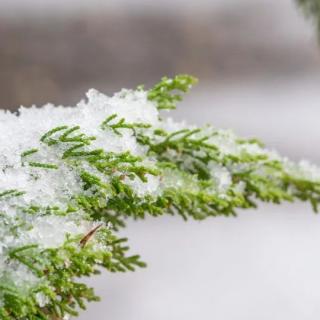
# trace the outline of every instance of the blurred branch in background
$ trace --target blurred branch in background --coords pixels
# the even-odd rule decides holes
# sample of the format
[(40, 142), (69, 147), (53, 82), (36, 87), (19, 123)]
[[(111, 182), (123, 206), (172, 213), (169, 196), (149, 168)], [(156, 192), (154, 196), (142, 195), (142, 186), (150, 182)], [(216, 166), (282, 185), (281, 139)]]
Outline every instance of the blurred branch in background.
[(296, 0), (298, 4), (302, 7), (308, 16), (311, 16), (315, 23), (317, 28), (318, 28), (319, 35), (320, 37), (320, 0)]
[[(1, 5), (4, 9), (0, 13), (0, 84), (1, 88), (0, 107), (16, 109), (21, 104), (28, 106), (32, 104), (40, 105), (50, 101), (54, 103), (72, 104), (78, 101), (90, 86), (106, 92), (111, 92), (123, 86), (133, 87), (142, 83), (151, 84), (163, 75), (170, 75), (178, 73), (190, 73), (199, 77), (202, 82), (226, 83), (232, 81), (241, 82), (262, 77), (279, 78), (297, 76), (320, 70), (317, 46), (313, 34), (293, 1), (271, 2), (266, 0), (218, 1), (201, 1), (202, 10), (197, 9), (194, 1), (186, 2), (181, 7), (165, 2), (154, 10), (147, 10), (140, 0), (135, 7), (129, 6), (130, 1), (123, 1), (128, 6), (114, 7), (104, 10), (93, 2), (91, 8), (80, 11), (68, 11), (65, 4), (66, 14), (54, 10), (55, 4), (48, 0), (48, 6), (40, 11), (32, 10), (31, 0), (29, 10), (24, 10), (21, 3), (10, 11), (5, 9), (6, 0)], [(8, 7), (12, 6), (14, 2), (8, 2)], [(169, 10), (173, 5), (175, 10)]]

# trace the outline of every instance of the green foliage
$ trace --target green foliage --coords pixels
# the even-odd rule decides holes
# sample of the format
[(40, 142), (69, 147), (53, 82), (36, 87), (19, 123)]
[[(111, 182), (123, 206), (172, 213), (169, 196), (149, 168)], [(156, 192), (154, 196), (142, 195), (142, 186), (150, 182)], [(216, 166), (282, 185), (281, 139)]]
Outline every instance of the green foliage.
[[(262, 148), (262, 143), (255, 139), (239, 139), (229, 132), (207, 126), (202, 128), (186, 127), (182, 129), (167, 129), (163, 126), (153, 126), (148, 123), (130, 123), (113, 113), (102, 122), (99, 129), (106, 130), (118, 138), (129, 132), (136, 140), (145, 153), (146, 157), (138, 156), (128, 152), (111, 152), (94, 146), (95, 136), (90, 136), (82, 132), (80, 126), (60, 125), (43, 134), (38, 147), (27, 150), (21, 154), (21, 164), (48, 175), (50, 170), (58, 170), (62, 165), (76, 173), (81, 192), (71, 195), (67, 207), (31, 204), (17, 208), (18, 214), (14, 220), (4, 212), (0, 213), (0, 225), (6, 226), (10, 234), (16, 235), (31, 229), (28, 217), (58, 216), (67, 217), (79, 213), (89, 221), (99, 221), (98, 225), (87, 234), (67, 238), (61, 247), (41, 249), (38, 245), (30, 244), (16, 247), (9, 252), (7, 264), (19, 265), (28, 270), (39, 279), (39, 283), (26, 291), (10, 281), (10, 277), (0, 278), (0, 319), (9, 320), (62, 319), (67, 315), (77, 316), (79, 308), (84, 310), (86, 302), (98, 300), (91, 288), (80, 282), (81, 278), (98, 274), (101, 266), (111, 272), (133, 271), (138, 267), (145, 267), (139, 256), (129, 254), (126, 239), (120, 239), (113, 233), (124, 227), (127, 219), (143, 219), (148, 215), (155, 217), (168, 214), (199, 220), (216, 216), (235, 216), (237, 209), (256, 207), (256, 200), (278, 203), (297, 199), (310, 202), (315, 211), (320, 200), (320, 183), (304, 174), (297, 174), (300, 168)], [(174, 109), (181, 96), (177, 91), (186, 92), (196, 81), (192, 76), (180, 75), (172, 79), (164, 78), (148, 92), (148, 99), (154, 103), (158, 109)], [(147, 184), (154, 178), (160, 179), (159, 192), (143, 194), (137, 193), (133, 183)], [(58, 164), (42, 162), (33, 158), (38, 156), (42, 147), (56, 155)], [(23, 195), (24, 191), (10, 189), (0, 192), (0, 201), (7, 201)], [(220, 185), (224, 180), (215, 176), (227, 173), (228, 183)], [(225, 145), (231, 150), (226, 152)], [(111, 223), (112, 228), (106, 226)]]
[(318, 0), (296, 0), (296, 1), (300, 7), (301, 6), (307, 16), (311, 17), (317, 27), (319, 36), (320, 36), (320, 1)]
[(176, 103), (182, 100), (181, 94), (177, 93), (179, 91), (184, 93), (188, 91), (192, 86), (197, 83), (197, 79), (189, 75), (178, 75), (172, 78), (163, 77), (160, 83), (156, 84), (148, 93), (148, 98), (156, 103), (159, 110), (164, 109), (176, 109)]
[(122, 118), (115, 123), (112, 123), (112, 119), (113, 120), (117, 118), (117, 114), (110, 115), (106, 120), (105, 119), (101, 125), (101, 127), (104, 129), (110, 129), (116, 134), (120, 136), (122, 136), (122, 135), (119, 129), (129, 129), (133, 130), (134, 133), (135, 131), (135, 129), (142, 128), (150, 128), (151, 126), (150, 124), (138, 123), (126, 123), (124, 118)]
[(22, 195), (26, 192), (22, 191), (21, 191), (14, 189), (9, 189), (11, 190), (7, 190), (0, 193), (0, 202), (2, 198), (3, 199), (6, 199), (12, 197), (17, 197)]
[[(99, 250), (92, 250), (92, 245), (89, 241), (79, 248), (80, 238), (69, 238), (61, 248), (49, 249), (40, 250), (36, 245), (28, 245), (14, 249), (9, 254), (10, 259), (18, 261), (32, 271), (35, 275), (47, 279), (31, 290), (28, 295), (24, 295), (13, 283), (0, 282), (1, 293), (4, 301), (3, 306), (0, 306), (0, 318), (5, 320), (18, 319), (61, 319), (66, 315), (77, 316), (79, 308), (85, 310), (85, 301), (98, 301), (99, 299), (94, 293), (93, 289), (88, 287), (86, 284), (79, 282), (80, 278), (95, 275), (100, 273), (100, 267), (104, 267), (111, 272), (117, 272), (134, 271), (136, 267), (146, 267), (137, 255), (131, 256), (126, 255), (128, 248), (125, 244), (127, 240), (116, 238), (107, 228), (103, 227), (96, 232), (95, 236), (104, 247)], [(45, 301), (45, 306), (39, 303), (39, 294)]]

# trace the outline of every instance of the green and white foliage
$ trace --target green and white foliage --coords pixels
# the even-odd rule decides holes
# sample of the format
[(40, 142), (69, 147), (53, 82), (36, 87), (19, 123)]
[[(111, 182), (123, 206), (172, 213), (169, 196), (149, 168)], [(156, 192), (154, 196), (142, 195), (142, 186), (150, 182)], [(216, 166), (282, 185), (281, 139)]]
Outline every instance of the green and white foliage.
[(232, 131), (218, 129), (212, 126), (197, 127), (176, 122), (159, 114), (159, 110), (175, 108), (177, 102), (181, 100), (181, 93), (186, 92), (196, 81), (192, 76), (180, 75), (172, 79), (165, 78), (152, 89), (123, 90), (110, 97), (91, 89), (85, 101), (81, 101), (76, 107), (57, 107), (49, 104), (39, 108), (21, 108), (17, 114), (0, 111), (0, 319), (8, 320), (19, 319), (66, 319), (71, 316), (76, 316), (79, 308), (85, 308), (85, 302), (98, 299), (91, 288), (81, 282), (81, 277), (97, 274), (102, 267), (111, 272), (122, 272), (145, 266), (138, 256), (129, 254), (126, 239), (117, 238), (117, 230), (124, 227), (127, 219), (142, 219), (148, 216), (179, 215), (184, 219), (192, 218), (199, 220), (216, 216), (236, 216), (236, 209), (256, 207), (258, 200), (278, 203), (297, 199), (310, 202), (316, 211), (320, 198), (320, 170), (306, 162), (296, 164), (267, 149), (258, 140), (238, 138)]

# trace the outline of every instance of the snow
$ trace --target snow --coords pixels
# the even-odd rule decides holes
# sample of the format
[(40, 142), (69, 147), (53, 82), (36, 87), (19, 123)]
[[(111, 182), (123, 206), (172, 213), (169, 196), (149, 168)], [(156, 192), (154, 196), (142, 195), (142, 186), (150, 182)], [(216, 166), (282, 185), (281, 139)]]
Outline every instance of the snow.
[[(53, 128), (60, 126), (80, 126), (82, 132), (89, 136), (95, 136), (96, 140), (92, 144), (92, 148), (102, 148), (107, 151), (118, 152), (128, 151), (133, 154), (141, 155), (141, 149), (129, 129), (120, 137), (110, 131), (101, 129), (100, 125), (105, 118), (115, 113), (129, 122), (147, 122), (153, 125), (158, 123), (158, 113), (154, 104), (147, 100), (146, 92), (123, 90), (112, 97), (108, 97), (92, 89), (88, 92), (86, 101), (82, 101), (75, 107), (58, 107), (48, 104), (42, 107), (20, 108), (18, 114), (14, 114), (4, 111), (0, 111), (0, 194), (9, 190), (17, 190), (24, 193), (15, 197), (6, 196), (0, 197), (0, 212), (4, 214), (5, 220), (0, 229), (0, 281), (11, 281), (23, 291), (37, 284), (39, 280), (30, 270), (21, 264), (8, 262), (8, 252), (14, 248), (30, 244), (38, 245), (41, 249), (61, 247), (66, 239), (66, 235), (74, 235), (85, 234), (93, 228), (94, 222), (86, 220), (82, 212), (78, 211), (65, 216), (34, 214), (25, 213), (21, 208), (26, 208), (33, 205), (45, 208), (55, 206), (65, 210), (72, 196), (78, 194), (83, 191), (78, 172), (61, 160), (61, 155), (65, 150), (65, 146), (59, 146), (55, 149), (49, 147), (43, 143), (39, 143), (41, 136)], [(158, 180), (154, 177), (149, 177), (149, 183), (145, 184), (136, 180), (128, 182), (136, 189), (138, 194), (153, 193), (157, 190)], [(29, 166), (31, 162), (57, 165), (57, 169), (46, 169)], [(20, 154), (35, 147), (39, 151), (22, 158)], [(19, 231), (17, 235), (12, 232), (12, 226), (15, 222)], [(43, 306), (44, 300), (39, 296), (39, 303)], [(17, 219), (23, 222), (23, 227), (17, 223)]]

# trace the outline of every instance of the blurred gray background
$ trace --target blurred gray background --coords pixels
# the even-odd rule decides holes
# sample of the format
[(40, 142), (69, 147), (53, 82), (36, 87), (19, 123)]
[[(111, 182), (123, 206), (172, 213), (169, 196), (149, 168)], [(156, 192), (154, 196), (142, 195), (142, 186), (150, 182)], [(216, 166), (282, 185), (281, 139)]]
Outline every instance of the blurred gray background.
[[(0, 108), (16, 110), (19, 105), (43, 104), (49, 101), (58, 104), (71, 105), (83, 98), (86, 90), (93, 87), (110, 94), (122, 87), (134, 87), (142, 83), (150, 85), (164, 75), (190, 73), (200, 78), (200, 83), (174, 114), (176, 118), (199, 124), (210, 123), (220, 127), (232, 128), (241, 135), (261, 137), (268, 145), (295, 159), (308, 158), (320, 165), (319, 139), (320, 135), (320, 50), (312, 24), (305, 19), (292, 0), (227, 0), (149, 1), (118, 0), (108, 1), (0, 0)], [(105, 274), (90, 281), (103, 297), (102, 304), (91, 304), (80, 320), (187, 320), (191, 319), (254, 320), (315, 320), (320, 318), (320, 216), (314, 215), (307, 204), (278, 206), (264, 205), (257, 211), (240, 212), (237, 219), (216, 218), (199, 223), (192, 222), (186, 223), (177, 218), (168, 217), (131, 223), (122, 234), (129, 236), (133, 252), (140, 252), (149, 265), (148, 269), (122, 275)]]

